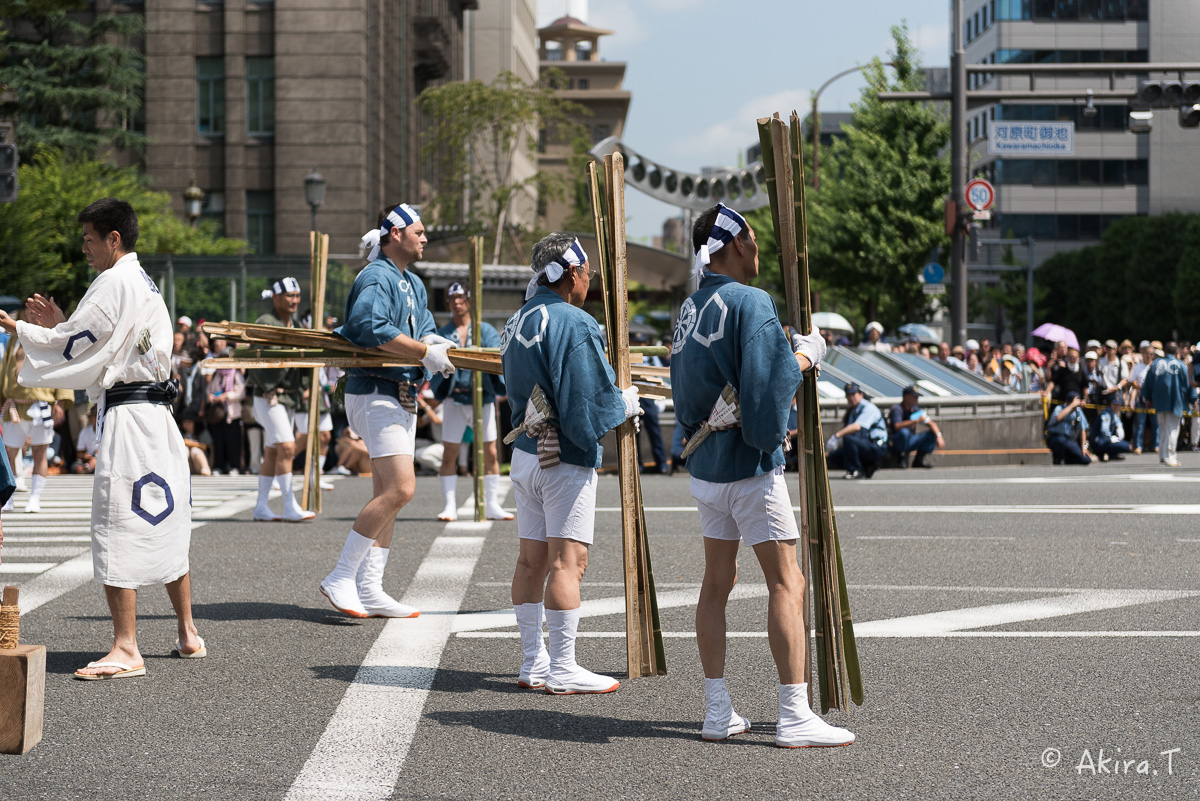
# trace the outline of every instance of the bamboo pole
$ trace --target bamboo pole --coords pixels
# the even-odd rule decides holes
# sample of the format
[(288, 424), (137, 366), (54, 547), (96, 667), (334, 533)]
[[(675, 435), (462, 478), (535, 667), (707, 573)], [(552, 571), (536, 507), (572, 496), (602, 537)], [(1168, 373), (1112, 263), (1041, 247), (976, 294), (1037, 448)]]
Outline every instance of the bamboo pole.
[[(314, 366), (311, 372), (309, 392), (309, 409), (306, 453), (304, 459), (305, 465), (301, 496), (302, 508), (320, 513), (322, 509), (322, 498), (320, 486), (320, 474), (321, 454), (319, 432), (320, 402), (323, 393), (320, 380), (320, 366)], [(328, 235), (310, 231), (310, 268), (311, 288), (310, 297), (313, 331), (322, 331), (324, 322), (325, 277), (328, 253)]]
[[(472, 442), (474, 454), (473, 471), (475, 522), (482, 522), (485, 518), (484, 495), (483, 490), (484, 478), (483, 407), (483, 388), (484, 374), (478, 370), (473, 370), (472, 376), (473, 436)], [(474, 347), (482, 347), (482, 299), (481, 295), (482, 283), (483, 238), (475, 235), (471, 240), (470, 287), (470, 305), (471, 309), (470, 344)]]

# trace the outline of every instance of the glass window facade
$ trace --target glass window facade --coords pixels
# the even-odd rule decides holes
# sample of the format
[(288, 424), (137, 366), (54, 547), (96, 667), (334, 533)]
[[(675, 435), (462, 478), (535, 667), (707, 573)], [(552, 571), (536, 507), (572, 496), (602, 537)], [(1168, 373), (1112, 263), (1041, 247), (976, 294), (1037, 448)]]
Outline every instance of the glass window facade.
[(1039, 64), (1060, 63), (1145, 63), (1149, 61), (1149, 50), (1047, 50), (1002, 49), (995, 51), (993, 63)]
[(1143, 186), (1148, 184), (1148, 159), (1126, 160), (1062, 159), (997, 159), (992, 166), (992, 179), (996, 184), (1011, 185), (1056, 186)]
[(257, 255), (268, 255), (275, 253), (275, 226), (274, 193), (270, 191), (246, 191), (247, 225), (246, 239)]
[(1098, 239), (1108, 225), (1128, 215), (1096, 214), (1000, 214), (995, 217), (993, 228), (998, 230), (1002, 236), (1018, 238), (1030, 236), (1040, 240), (1081, 240)]
[(207, 135), (223, 135), (225, 130), (225, 82), (224, 59), (220, 57), (202, 57), (197, 59), (196, 79), (197, 83), (197, 126), (199, 133)]
[(274, 61), (272, 57), (247, 57), (246, 62), (247, 102), (247, 134), (254, 136), (270, 136), (274, 134), (275, 123), (274, 106)]
[(996, 109), (994, 119), (1005, 121), (1052, 121), (1075, 122), (1076, 132), (1123, 131), (1128, 129), (1128, 107), (1124, 105), (1097, 105), (1095, 116), (1083, 115), (1084, 106), (1077, 104), (1001, 104)]
[(1064, 21), (1106, 22), (1143, 21), (1148, 20), (1149, 0), (996, 0), (993, 18), (997, 20)]

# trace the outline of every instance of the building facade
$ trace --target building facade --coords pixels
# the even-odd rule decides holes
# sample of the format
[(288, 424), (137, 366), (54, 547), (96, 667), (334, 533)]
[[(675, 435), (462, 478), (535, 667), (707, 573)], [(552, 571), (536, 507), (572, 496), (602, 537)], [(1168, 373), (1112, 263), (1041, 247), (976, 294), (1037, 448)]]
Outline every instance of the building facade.
[[(1150, 134), (1130, 133), (1128, 104), (1096, 102), (1093, 114), (1083, 102), (1055, 101), (1051, 102), (1007, 102), (969, 111), (967, 124), (974, 174), (990, 178), (996, 187), (996, 203), (986, 236), (1033, 236), (1037, 242), (1035, 258), (1040, 262), (1054, 253), (1094, 243), (1113, 220), (1130, 215), (1153, 215), (1173, 211), (1200, 212), (1200, 195), (1194, 189), (1200, 179), (1200, 130), (1180, 128), (1174, 110), (1158, 110)], [(1036, 89), (1108, 89), (1104, 64), (1200, 61), (1197, 34), (1200, 29), (1200, 3), (1186, 0), (966, 0), (964, 33), (968, 63), (1095, 63), (1099, 72), (1088, 77), (1037, 78)], [(1026, 158), (994, 157), (987, 155), (988, 122), (993, 121), (1066, 121), (1075, 123), (1075, 151), (1071, 156)], [(1028, 76), (969, 75), (968, 89), (1027, 89)], [(1136, 89), (1138, 76), (1116, 77), (1115, 89)]]
[[(586, 108), (591, 113), (577, 121), (586, 127), (593, 144), (609, 136), (621, 137), (632, 94), (622, 87), (626, 63), (606, 61), (600, 58), (599, 39), (613, 31), (588, 26), (583, 20), (566, 15), (537, 31), (539, 39), (539, 69), (541, 73), (555, 68), (566, 76), (567, 86), (559, 90), (559, 95)], [(539, 164), (541, 169), (566, 175), (568, 158), (571, 153), (571, 143), (556, 141), (550, 137), (543, 140), (540, 147)], [(572, 211), (571, 198), (543, 203), (543, 225), (552, 230), (560, 230)]]
[(193, 179), (206, 195), (202, 216), (215, 220), (225, 235), (248, 239), (255, 253), (307, 253), (312, 214), (305, 195), (305, 177), (316, 167), (327, 183), (317, 225), (331, 234), (331, 253), (355, 253), (361, 233), (374, 225), (381, 207), (401, 202), (420, 204), (429, 200), (438, 178), (418, 155), (423, 122), (414, 100), (427, 85), (463, 79), (464, 68), (464, 16), (479, 0), (324, 0), (319, 5), (303, 0), (158, 0), (145, 6), (147, 172), (156, 187), (169, 193), (180, 215), (184, 210), (183, 193)]
[[(539, 77), (536, 19), (536, 0), (490, 0), (466, 14), (466, 79), (491, 84), (504, 72), (509, 72), (525, 84), (532, 85), (538, 83)], [(513, 198), (510, 206), (508, 221), (530, 229), (535, 225), (538, 206), (536, 188), (530, 186), (529, 191)], [(515, 153), (511, 167), (512, 182), (526, 181), (538, 171), (537, 159), (520, 146)], [(526, 135), (536, 140), (537, 129), (532, 127)]]

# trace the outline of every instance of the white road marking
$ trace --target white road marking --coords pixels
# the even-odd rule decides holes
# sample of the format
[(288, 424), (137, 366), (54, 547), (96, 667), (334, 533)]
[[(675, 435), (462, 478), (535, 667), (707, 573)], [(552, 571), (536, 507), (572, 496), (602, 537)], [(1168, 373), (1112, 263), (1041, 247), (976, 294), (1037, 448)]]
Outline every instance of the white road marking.
[(93, 576), (93, 563), (90, 551), (52, 567), (21, 586), (20, 606), (23, 614), (27, 614), (42, 605), (88, 582)]
[[(285, 801), (325, 801), (329, 799), (375, 801), (392, 798), (456, 617), (492, 522), (447, 522), (444, 535), (436, 538), (401, 601), (421, 609), (422, 615), (414, 620), (392, 620), (387, 623), (368, 654), (313, 751), (285, 797)], [(473, 516), (473, 499), (458, 509), (459, 517)], [(500, 485), (501, 501), (512, 484), (505, 478)], [(481, 536), (458, 536), (467, 531)]]
[[(835, 513), (948, 513), (973, 514), (1093, 514), (1168, 515), (1200, 515), (1200, 504), (1167, 504), (1057, 505), (1053, 504), (1037, 505), (896, 505), (835, 505)], [(696, 512), (696, 506), (670, 506), (654, 507), (648, 506), (643, 510), (648, 513), (663, 512), (667, 513)], [(614, 513), (620, 511), (620, 507), (597, 507), (597, 513)], [(801, 512), (801, 506), (794, 506), (792, 511)]]
[[(51, 562), (47, 563), (33, 562), (18, 563), (14, 562), (4, 561), (0, 566), (0, 573), (11, 574), (36, 574), (44, 572), (55, 566), (56, 563)], [(26, 605), (22, 602), (22, 610), (25, 611)]]
[[(1189, 638), (1200, 637), (1200, 631), (1174, 631), (1170, 630), (1154, 631), (1020, 631), (998, 632), (951, 632), (939, 636), (946, 638), (1001, 638), (1022, 639), (1039, 638), (1043, 639), (1060, 638)], [(519, 639), (519, 632), (463, 632), (458, 637), (474, 639)], [(625, 631), (611, 632), (579, 632), (577, 638), (616, 639), (625, 639)], [(726, 637), (732, 639), (766, 639), (766, 631), (728, 631)], [(663, 638), (695, 639), (695, 632), (675, 632), (663, 631)], [(872, 634), (861, 634), (856, 630), (856, 639), (873, 638)]]
[(964, 536), (942, 535), (859, 535), (853, 539), (868, 540), (978, 540), (1001, 541), (1014, 541), (1016, 537), (990, 536)]
[(14, 535), (9, 532), (6, 525), (6, 531), (4, 539), (4, 543), (35, 543), (66, 542), (91, 543), (91, 536), (36, 536)]
[(12, 558), (60, 557), (72, 557), (84, 552), (84, 548), (68, 546), (36, 546), (14, 545), (4, 545), (0, 553), (0, 557), (5, 559)]

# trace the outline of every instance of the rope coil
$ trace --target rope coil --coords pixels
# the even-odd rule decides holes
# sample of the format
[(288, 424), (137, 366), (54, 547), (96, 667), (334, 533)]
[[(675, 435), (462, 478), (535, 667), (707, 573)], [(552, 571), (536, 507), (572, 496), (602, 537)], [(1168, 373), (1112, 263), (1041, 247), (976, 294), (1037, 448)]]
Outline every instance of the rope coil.
[(20, 611), (17, 606), (0, 606), (0, 649), (15, 649), (19, 642), (19, 629)]

